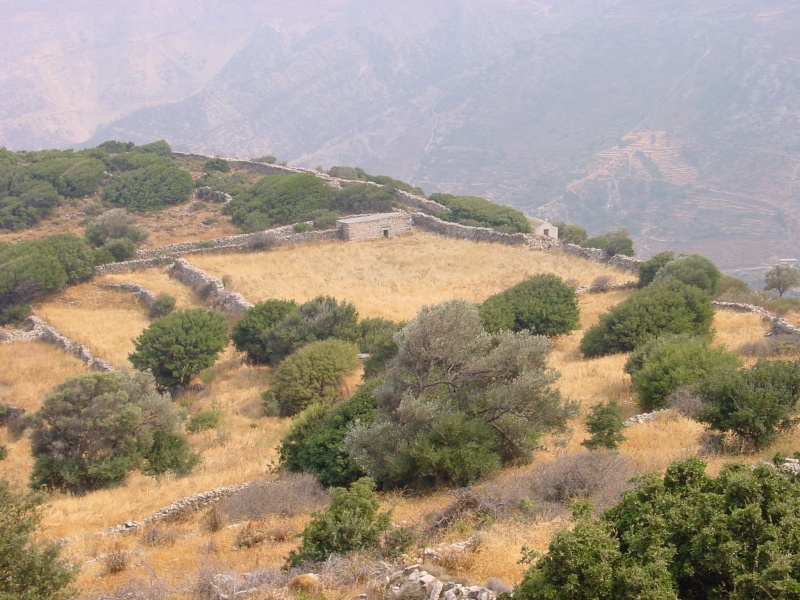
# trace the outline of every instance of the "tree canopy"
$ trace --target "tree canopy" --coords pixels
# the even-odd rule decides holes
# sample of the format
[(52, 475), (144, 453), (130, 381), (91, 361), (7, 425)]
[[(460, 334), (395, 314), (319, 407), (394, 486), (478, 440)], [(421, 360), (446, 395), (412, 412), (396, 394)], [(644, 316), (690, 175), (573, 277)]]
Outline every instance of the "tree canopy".
[(800, 270), (793, 266), (786, 264), (777, 264), (765, 272), (765, 291), (774, 290), (778, 292), (780, 298), (788, 290), (800, 285)]

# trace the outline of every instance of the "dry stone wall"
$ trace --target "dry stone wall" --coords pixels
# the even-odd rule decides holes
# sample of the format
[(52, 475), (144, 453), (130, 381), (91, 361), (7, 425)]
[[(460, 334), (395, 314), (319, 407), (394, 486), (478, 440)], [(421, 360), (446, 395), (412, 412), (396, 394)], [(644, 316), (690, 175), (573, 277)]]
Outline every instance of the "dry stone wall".
[(56, 345), (66, 352), (75, 355), (91, 368), (100, 371), (114, 371), (113, 366), (105, 360), (95, 357), (90, 350), (81, 344), (74, 342), (36, 316), (30, 316), (23, 323), (23, 328), (15, 331), (5, 333), (4, 337), (0, 342), (19, 342), (40, 341)]
[(434, 216), (438, 216), (448, 211), (447, 207), (441, 204), (423, 197), (401, 190), (395, 190), (395, 198), (401, 203), (416, 209), (421, 212)]
[(95, 269), (95, 275), (100, 276), (125, 273), (138, 270), (154, 268), (168, 265), (172, 263), (173, 258), (162, 256), (145, 259), (134, 259), (134, 260), (98, 265)]
[(254, 305), (249, 302), (239, 293), (226, 290), (222, 281), (209, 275), (203, 271), (191, 265), (184, 259), (178, 258), (170, 268), (170, 273), (182, 283), (190, 288), (213, 307), (223, 312), (236, 315), (241, 314)]
[(116, 289), (133, 293), (134, 297), (147, 308), (150, 308), (156, 300), (157, 297), (155, 293), (140, 285), (135, 283), (121, 282), (102, 282), (100, 285), (107, 288)]

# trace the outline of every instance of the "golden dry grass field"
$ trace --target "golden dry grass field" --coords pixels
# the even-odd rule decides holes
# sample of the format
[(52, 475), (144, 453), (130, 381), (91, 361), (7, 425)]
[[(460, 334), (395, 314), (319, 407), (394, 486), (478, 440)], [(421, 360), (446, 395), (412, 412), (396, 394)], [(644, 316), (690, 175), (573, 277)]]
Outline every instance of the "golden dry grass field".
[[(134, 580), (139, 586), (156, 581), (174, 591), (169, 597), (189, 597), (194, 580), (203, 569), (244, 572), (279, 564), (298, 541), (290, 536), (301, 530), (309, 515), (271, 516), (253, 525), (280, 533), (275, 540), (255, 547), (235, 549), (234, 541), (247, 522), (232, 523), (213, 534), (204, 527), (205, 512), (190, 515), (180, 521), (157, 525), (170, 536), (165, 544), (146, 544), (145, 533), (98, 535), (102, 529), (132, 519), (139, 520), (177, 499), (201, 491), (264, 477), (277, 458), (276, 449), (291, 420), (262, 416), (260, 394), (268, 387), (271, 369), (249, 365), (229, 346), (217, 363), (198, 377), (206, 386), (203, 391), (186, 394), (177, 400), (187, 414), (214, 408), (224, 415), (220, 427), (190, 436), (191, 447), (202, 454), (202, 463), (190, 476), (153, 478), (134, 473), (123, 486), (76, 497), (59, 493), (49, 498), (41, 536), (46, 539), (71, 538), (64, 548), (65, 555), (82, 565), (77, 585), (87, 593), (109, 592)], [(417, 235), (385, 241), (354, 243), (330, 242), (277, 249), (257, 254), (191, 256), (189, 262), (225, 280), (251, 302), (271, 297), (305, 300), (322, 293), (354, 302), (362, 315), (409, 319), (423, 305), (455, 297), (479, 301), (531, 275), (550, 271), (587, 285), (598, 276), (611, 276), (616, 283), (634, 278), (630, 274), (561, 254), (536, 252), (520, 248), (453, 240), (432, 235)], [(128, 293), (98, 287), (99, 281), (130, 281), (178, 297), (178, 307), (197, 305), (199, 300), (159, 269), (106, 277), (71, 289), (35, 307), (36, 314), (117, 366), (125, 366), (133, 337), (149, 324), (145, 309)], [(635, 292), (626, 290), (579, 296), (582, 330), (555, 340), (551, 363), (562, 375), (557, 385), (564, 395), (579, 401), (581, 410), (568, 435), (542, 440), (547, 449), (538, 452), (533, 467), (521, 467), (505, 477), (526, 477), (530, 469), (556, 459), (561, 453), (579, 450), (586, 435), (584, 419), (592, 405), (614, 399), (623, 405), (625, 418), (639, 412), (624, 366), (627, 354), (584, 360), (577, 351), (582, 332), (610, 308)], [(455, 573), (480, 583), (492, 575), (515, 583), (525, 568), (517, 563), (522, 545), (543, 552), (556, 529), (568, 523), (565, 517), (543, 514), (523, 520), (501, 521), (482, 527), (482, 545), (474, 554), (450, 566)], [(47, 345), (14, 343), (0, 345), (0, 364), (8, 365), (0, 374), (0, 400), (35, 411), (48, 390), (65, 377), (86, 371), (80, 362)], [(703, 444), (704, 426), (676, 414), (627, 428), (620, 452), (639, 472), (666, 467), (674, 459), (697, 454)], [(731, 349), (763, 337), (767, 326), (753, 315), (717, 312), (715, 342)], [(422, 496), (384, 495), (383, 506), (394, 509), (395, 523), (420, 524), (425, 516), (446, 506), (453, 497), (439, 493)], [(0, 474), (23, 484), (32, 466), (25, 438), (15, 440), (2, 430), (0, 441), (9, 447), (9, 459), (0, 463)], [(749, 461), (771, 456), (777, 449), (789, 454), (800, 446), (800, 432), (785, 436)], [(129, 564), (121, 574), (106, 574), (104, 558), (112, 551), (125, 551)], [(364, 589), (354, 586), (325, 590), (327, 599), (350, 598)], [(447, 532), (442, 539), (456, 541), (475, 532), (467, 525)], [(732, 457), (719, 455), (709, 458), (711, 471)], [(360, 374), (354, 373), (346, 384), (350, 392), (358, 385)]]

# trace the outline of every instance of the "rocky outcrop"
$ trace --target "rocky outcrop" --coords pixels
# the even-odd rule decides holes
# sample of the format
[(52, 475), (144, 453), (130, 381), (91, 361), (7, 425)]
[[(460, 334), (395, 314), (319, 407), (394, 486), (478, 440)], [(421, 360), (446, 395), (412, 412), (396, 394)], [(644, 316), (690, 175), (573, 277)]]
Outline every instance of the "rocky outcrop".
[(121, 282), (101, 282), (100, 285), (107, 288), (116, 289), (133, 293), (134, 297), (147, 308), (150, 308), (156, 300), (157, 297), (155, 293), (140, 285), (135, 283)]
[(249, 302), (239, 293), (226, 290), (222, 280), (211, 276), (199, 269), (191, 265), (184, 259), (178, 258), (170, 268), (170, 274), (189, 287), (200, 297), (206, 300), (210, 306), (223, 312), (236, 315), (241, 314), (254, 305)]
[(627, 419), (622, 424), (627, 427), (635, 424), (639, 424), (654, 421), (659, 419), (665, 413), (670, 411), (670, 409), (663, 409), (652, 412), (635, 415)]
[[(488, 587), (476, 585), (468, 585), (447, 581), (443, 581), (424, 570), (421, 564), (413, 564), (393, 574), (389, 579), (388, 590), (393, 598), (419, 597), (411, 593), (410, 588), (421, 588), (429, 600), (456, 600), (460, 599), (481, 600), (493, 600), (497, 599), (497, 593)], [(362, 594), (361, 598), (366, 599), (366, 595)]]
[(29, 316), (23, 323), (23, 329), (7, 332), (4, 338), (0, 342), (13, 342), (40, 341), (56, 345), (66, 352), (75, 355), (91, 368), (100, 371), (114, 371), (113, 366), (105, 360), (95, 357), (90, 350), (81, 344), (74, 342), (36, 316)]

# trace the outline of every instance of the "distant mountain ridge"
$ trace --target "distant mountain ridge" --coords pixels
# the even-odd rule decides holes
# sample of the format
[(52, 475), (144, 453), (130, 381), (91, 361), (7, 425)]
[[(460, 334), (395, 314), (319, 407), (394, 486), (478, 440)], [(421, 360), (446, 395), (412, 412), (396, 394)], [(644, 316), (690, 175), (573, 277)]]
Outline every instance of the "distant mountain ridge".
[[(110, 7), (92, 13), (93, 3), (79, 0), (56, 9), (43, 0), (32, 5), (39, 18), (11, 16), (17, 26), (46, 28), (48, 14), (85, 19), (84, 30), (64, 32), (73, 48), (81, 51), (82, 92), (69, 85), (69, 68), (48, 97), (44, 76), (70, 60), (47, 60), (41, 45), (19, 43), (14, 56), (18, 69), (1, 70), (0, 144), (11, 146), (94, 144), (111, 138), (142, 142), (164, 137), (176, 149), (246, 157), (270, 153), (299, 166), (349, 164), (402, 179), (427, 190), (479, 195), (549, 218), (580, 222), (597, 231), (627, 225), (643, 255), (672, 247), (705, 253), (727, 270), (758, 267), (798, 253), (800, 148), (800, 7), (788, 0), (693, 2), (689, 1), (573, 0), (550, 5), (520, 0), (408, 1), (401, 5), (384, 0), (311, 1), (300, 12), (277, 2), (147, 2), (127, 16)], [(64, 96), (85, 102), (86, 109), (58, 121)], [(26, 74), (39, 83), (39, 92), (22, 92), (18, 84)], [(101, 50), (113, 24), (113, 52)], [(141, 34), (153, 26), (151, 39)]]

